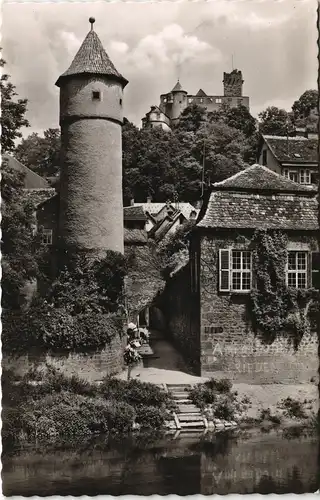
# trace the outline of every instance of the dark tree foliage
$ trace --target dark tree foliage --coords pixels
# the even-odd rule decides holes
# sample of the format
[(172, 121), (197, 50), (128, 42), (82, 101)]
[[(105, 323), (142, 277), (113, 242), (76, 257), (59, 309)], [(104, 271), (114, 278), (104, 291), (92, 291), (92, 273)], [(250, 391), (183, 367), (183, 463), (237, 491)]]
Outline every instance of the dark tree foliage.
[(291, 118), (287, 111), (283, 109), (280, 109), (274, 106), (272, 106), (259, 113), (260, 124), (259, 122), (259, 131), (263, 134), (269, 135), (286, 136), (292, 126), (291, 122)]
[(178, 124), (176, 125), (176, 129), (181, 131), (190, 132), (194, 132), (198, 131), (201, 126), (207, 121), (207, 115), (206, 108), (201, 107), (195, 104), (194, 104), (187, 107), (182, 113), (179, 120)]
[[(23, 127), (28, 127), (29, 123), (25, 116), (27, 109), (27, 99), (15, 99), (17, 95), (16, 88), (10, 81), (10, 75), (3, 73), (0, 80), (1, 102), (1, 141), (2, 153), (11, 152), (15, 149), (15, 141), (22, 136), (20, 129)], [(1, 57), (0, 62), (0, 67), (3, 68), (6, 63)]]
[(21, 299), (20, 292), (23, 286), (37, 276), (38, 270), (37, 262), (36, 241), (34, 234), (35, 227), (33, 213), (34, 209), (33, 205), (25, 200), (23, 190), (23, 175), (9, 167), (7, 161), (3, 161), (2, 166), (1, 197), (2, 196), (2, 220), (1, 224), (2, 232), (2, 308), (14, 309), (19, 308)]
[(43, 177), (55, 177), (59, 174), (60, 166), (60, 147), (61, 141), (59, 129), (49, 129), (44, 131), (44, 136), (42, 137), (36, 133), (32, 133), (17, 146), (15, 153), (16, 158), (23, 164)]
[(318, 104), (318, 90), (306, 90), (293, 104), (292, 109), (295, 119), (302, 118), (308, 118), (313, 111), (317, 110)]
[(205, 166), (204, 179), (206, 183), (222, 180), (244, 168), (248, 162), (255, 161), (257, 140), (255, 130), (255, 121), (245, 108), (238, 111), (227, 108), (225, 117), (222, 112), (214, 117), (208, 116), (206, 109), (195, 105), (186, 108), (182, 114), (178, 124), (169, 132), (164, 131), (160, 128), (153, 129), (149, 128), (139, 130), (126, 120), (123, 127), (123, 173), (124, 203), (128, 204), (131, 198), (141, 202), (149, 196), (155, 201), (162, 201), (173, 200), (176, 196), (181, 201), (193, 202), (200, 199), (202, 191), (202, 171)]
[(222, 105), (220, 109), (211, 113), (209, 117), (210, 122), (220, 122), (224, 123), (230, 127), (235, 128), (241, 131), (246, 137), (250, 137), (255, 134), (257, 127), (256, 120), (252, 116), (249, 111), (246, 107), (242, 105), (235, 108), (232, 108), (226, 105)]

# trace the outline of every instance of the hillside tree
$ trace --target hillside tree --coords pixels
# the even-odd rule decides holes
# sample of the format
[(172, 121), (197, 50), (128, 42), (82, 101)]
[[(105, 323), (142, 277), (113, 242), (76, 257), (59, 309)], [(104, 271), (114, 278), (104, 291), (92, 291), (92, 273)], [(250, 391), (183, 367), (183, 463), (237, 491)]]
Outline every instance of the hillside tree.
[[(22, 137), (21, 128), (29, 126), (29, 123), (25, 116), (27, 109), (27, 99), (15, 99), (18, 95), (16, 91), (16, 86), (10, 82), (10, 76), (6, 73), (2, 73), (0, 80), (1, 102), (1, 143), (2, 153), (10, 153), (14, 151), (16, 138), (17, 139)], [(5, 59), (0, 58), (0, 67), (3, 68), (6, 63)]]

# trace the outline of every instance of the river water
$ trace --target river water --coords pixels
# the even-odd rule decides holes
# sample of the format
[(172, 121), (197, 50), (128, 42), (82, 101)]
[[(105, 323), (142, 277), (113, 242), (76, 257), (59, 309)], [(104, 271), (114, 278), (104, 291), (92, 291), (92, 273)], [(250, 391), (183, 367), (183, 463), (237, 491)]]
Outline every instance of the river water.
[(164, 495), (169, 494), (188, 495), (197, 494), (262, 493), (304, 493), (317, 491), (318, 445), (318, 436), (291, 437), (284, 435), (282, 431), (266, 433), (241, 431), (235, 434), (224, 433), (202, 435), (186, 434), (152, 437), (144, 435), (108, 440), (100, 438), (91, 442), (57, 448), (31, 447), (4, 453), (2, 457), (2, 478), (4, 495), (40, 496), (63, 495), (87, 495), (91, 496), (99, 494), (120, 495), (128, 494), (143, 495), (157, 494)]

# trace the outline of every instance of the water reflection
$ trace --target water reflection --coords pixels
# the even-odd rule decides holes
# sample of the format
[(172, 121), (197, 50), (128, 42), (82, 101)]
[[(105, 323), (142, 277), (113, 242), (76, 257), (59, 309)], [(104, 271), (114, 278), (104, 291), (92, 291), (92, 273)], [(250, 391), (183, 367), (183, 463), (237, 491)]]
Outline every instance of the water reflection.
[(175, 439), (171, 436), (152, 436), (148, 435), (132, 436), (125, 439), (100, 440), (57, 449), (27, 449), (4, 453), (2, 468), (3, 492), (6, 496), (15, 495), (31, 496), (70, 495), (89, 495), (106, 494), (115, 495), (134, 494), (138, 495), (165, 494), (191, 495), (199, 493), (203, 495), (237, 493), (298, 493), (313, 492), (317, 490), (317, 455), (318, 441), (316, 436), (306, 436), (288, 439), (281, 433), (260, 434), (253, 433), (233, 435), (228, 434), (208, 435), (200, 437), (195, 435), (179, 436)]

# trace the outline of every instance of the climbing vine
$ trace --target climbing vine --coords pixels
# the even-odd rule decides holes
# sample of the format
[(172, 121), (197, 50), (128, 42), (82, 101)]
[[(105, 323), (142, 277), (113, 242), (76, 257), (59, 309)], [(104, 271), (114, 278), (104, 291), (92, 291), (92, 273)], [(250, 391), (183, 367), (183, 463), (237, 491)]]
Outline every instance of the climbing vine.
[(287, 241), (287, 236), (279, 231), (268, 231), (256, 230), (252, 239), (253, 257), (252, 263), (254, 280), (249, 309), (253, 327), (256, 333), (260, 335), (263, 341), (270, 344), (280, 335), (284, 336), (297, 349), (304, 334), (309, 333), (311, 328), (309, 314), (310, 308), (319, 298), (319, 291), (310, 288), (300, 289), (288, 287), (286, 283)]

